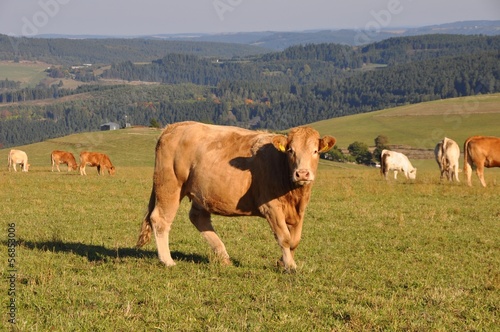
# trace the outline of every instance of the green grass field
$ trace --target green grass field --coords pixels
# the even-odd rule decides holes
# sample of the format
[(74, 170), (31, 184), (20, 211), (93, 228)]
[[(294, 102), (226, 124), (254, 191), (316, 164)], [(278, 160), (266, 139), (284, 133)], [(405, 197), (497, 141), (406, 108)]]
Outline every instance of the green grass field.
[[(438, 168), (433, 160), (411, 161), (418, 167), (417, 180), (383, 180), (376, 168), (321, 161), (311, 201), (306, 214), (302, 241), (296, 253), (297, 274), (286, 274), (274, 266), (281, 252), (266, 221), (259, 218), (226, 218), (214, 216), (214, 224), (232, 259), (234, 265), (226, 267), (215, 262), (208, 246), (188, 219), (189, 202), (184, 200), (171, 230), (171, 248), (176, 266), (168, 269), (159, 263), (154, 242), (139, 250), (134, 248), (151, 189), (155, 141), (160, 131), (144, 128), (79, 134), (21, 147), (29, 154), (31, 168), (29, 173), (10, 172), (0, 167), (0, 213), (2, 224), (0, 273), (5, 281), (10, 275), (8, 237), (13, 235), (20, 243), (15, 249), (15, 284), (16, 325), (9, 324), (9, 282), (2, 283), (1, 296), (0, 330), (29, 331), (414, 331), (496, 331), (500, 323), (500, 239), (498, 192), (500, 181), (500, 169), (486, 169), (485, 176), (488, 186), (482, 189), (475, 174), (472, 187), (466, 186), (461, 172), (461, 183), (440, 182)], [(86, 178), (61, 166), (62, 173), (50, 173), (50, 152), (54, 149), (69, 150), (77, 156), (83, 149), (108, 153), (117, 170), (116, 176), (98, 176), (91, 167)], [(360, 123), (356, 117), (353, 122), (336, 118), (326, 127), (314, 124), (323, 133), (331, 133), (342, 142), (355, 141), (355, 124)], [(374, 134), (359, 130), (359, 136), (374, 139), (379, 133)], [(8, 149), (0, 150), (0, 159), (6, 163)], [(396, 132), (385, 133), (397, 145)], [(345, 135), (342, 122), (352, 130)], [(411, 131), (405, 136), (400, 139), (411, 141)], [(408, 126), (419, 122), (412, 117)]]
[(45, 63), (39, 62), (27, 62), (17, 63), (9, 61), (0, 61), (0, 80), (8, 79), (12, 81), (17, 81), (21, 82), (21, 87), (26, 87), (28, 86), (33, 87), (37, 85), (41, 80), (47, 77), (45, 71), (49, 65)]

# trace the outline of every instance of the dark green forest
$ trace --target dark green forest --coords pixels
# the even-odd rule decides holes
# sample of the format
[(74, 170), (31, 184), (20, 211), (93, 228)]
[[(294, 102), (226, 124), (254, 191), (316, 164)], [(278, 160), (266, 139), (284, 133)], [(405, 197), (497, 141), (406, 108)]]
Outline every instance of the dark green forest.
[[(0, 143), (5, 147), (39, 141), (76, 132), (97, 130), (102, 122), (115, 121), (124, 125), (125, 119), (134, 125), (148, 125), (154, 120), (162, 125), (183, 120), (193, 120), (211, 123), (233, 125), (256, 129), (283, 130), (295, 126), (330, 118), (372, 111), (395, 106), (453, 97), (500, 92), (500, 37), (447, 35), (420, 36), (393, 38), (361, 47), (332, 44), (293, 46), (282, 51), (250, 56), (213, 57), (180, 52), (168, 53), (151, 61), (139, 64), (130, 59), (112, 62), (110, 68), (97, 75), (91, 68), (74, 79), (92, 83), (75, 89), (68, 89), (60, 85), (45, 86), (41, 84), (36, 87), (20, 89), (18, 83), (5, 80), (0, 87)], [(103, 85), (99, 82), (105, 79), (119, 79), (130, 81), (157, 82), (152, 85)], [(49, 69), (47, 74), (58, 78), (66, 72), (62, 63)], [(43, 105), (27, 101), (53, 100)], [(77, 97), (66, 101), (67, 96)]]
[(114, 62), (127, 61), (137, 62), (142, 61), (150, 61), (160, 58), (169, 53), (178, 53), (229, 58), (265, 53), (269, 51), (260, 47), (248, 45), (211, 42), (200, 42), (138, 39), (119, 39), (115, 38), (105, 39), (77, 39), (12, 37), (0, 34), (0, 60), (33, 60), (46, 62), (51, 64), (70, 65), (87, 63), (98, 64), (109, 64)]

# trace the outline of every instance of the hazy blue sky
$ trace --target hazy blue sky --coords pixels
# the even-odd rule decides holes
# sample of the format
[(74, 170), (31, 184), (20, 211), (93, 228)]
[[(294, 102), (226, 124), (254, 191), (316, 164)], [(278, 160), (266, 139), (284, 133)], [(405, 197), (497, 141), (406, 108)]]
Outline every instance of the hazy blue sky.
[(375, 30), (384, 27), (421, 26), (467, 20), (500, 20), (500, 0), (179, 0), (175, 1), (161, 0), (0, 0), (0, 33), (12, 35), (22, 35), (29, 36), (48, 33), (67, 34), (139, 35), (150, 34), (239, 32), (246, 31), (291, 31), (315, 29), (336, 29), (343, 28)]

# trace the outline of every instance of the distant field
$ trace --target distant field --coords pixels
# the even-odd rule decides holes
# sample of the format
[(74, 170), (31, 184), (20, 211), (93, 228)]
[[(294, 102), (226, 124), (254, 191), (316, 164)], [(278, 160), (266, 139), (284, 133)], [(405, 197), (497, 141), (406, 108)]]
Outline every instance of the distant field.
[(324, 134), (330, 134), (338, 138), (338, 146), (345, 148), (354, 141), (359, 141), (374, 146), (374, 140), (379, 134), (386, 135), (389, 139), (389, 144), (404, 144), (419, 148), (434, 148), (435, 144), (445, 136), (454, 139), (461, 145), (467, 137), (474, 135), (485, 135), (500, 136), (500, 94), (487, 95), (450, 99), (404, 106), (368, 113), (320, 121), (311, 125)]
[(36, 86), (41, 80), (47, 77), (44, 71), (51, 65), (41, 62), (24, 62), (17, 63), (10, 61), (0, 61), (0, 79), (4, 80), (8, 79), (12, 81), (20, 81), (23, 87), (31, 86), (32, 87)]
[[(112, 162), (118, 165), (129, 166), (152, 166), (154, 162), (154, 151), (156, 140), (161, 132), (160, 130), (149, 128), (132, 128), (113, 131), (104, 131), (76, 134), (19, 147), (21, 149), (27, 152), (32, 167), (50, 168), (50, 152), (57, 149), (68, 151), (74, 154), (77, 159), (80, 152), (85, 151), (95, 151), (109, 154)], [(7, 160), (7, 154), (10, 149), (4, 149), (0, 151), (0, 160)]]

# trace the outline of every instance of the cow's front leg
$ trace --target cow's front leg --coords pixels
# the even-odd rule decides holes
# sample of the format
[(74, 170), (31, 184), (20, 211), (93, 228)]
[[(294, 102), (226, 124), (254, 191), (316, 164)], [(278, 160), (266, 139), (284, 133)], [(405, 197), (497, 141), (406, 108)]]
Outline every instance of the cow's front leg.
[(297, 267), (293, 257), (293, 251), (298, 243), (298, 241), (295, 246), (292, 246), (293, 243), (291, 234), (287, 224), (286, 224), (284, 216), (268, 216), (267, 219), (274, 233), (276, 239), (278, 243), (282, 250), (282, 260), (284, 267), (287, 271), (295, 271)]
[(290, 247), (292, 258), (294, 258), (294, 253), (298, 246), (301, 239), (303, 221), (301, 220), (294, 224), (295, 225), (290, 225), (288, 226), (291, 238)]

